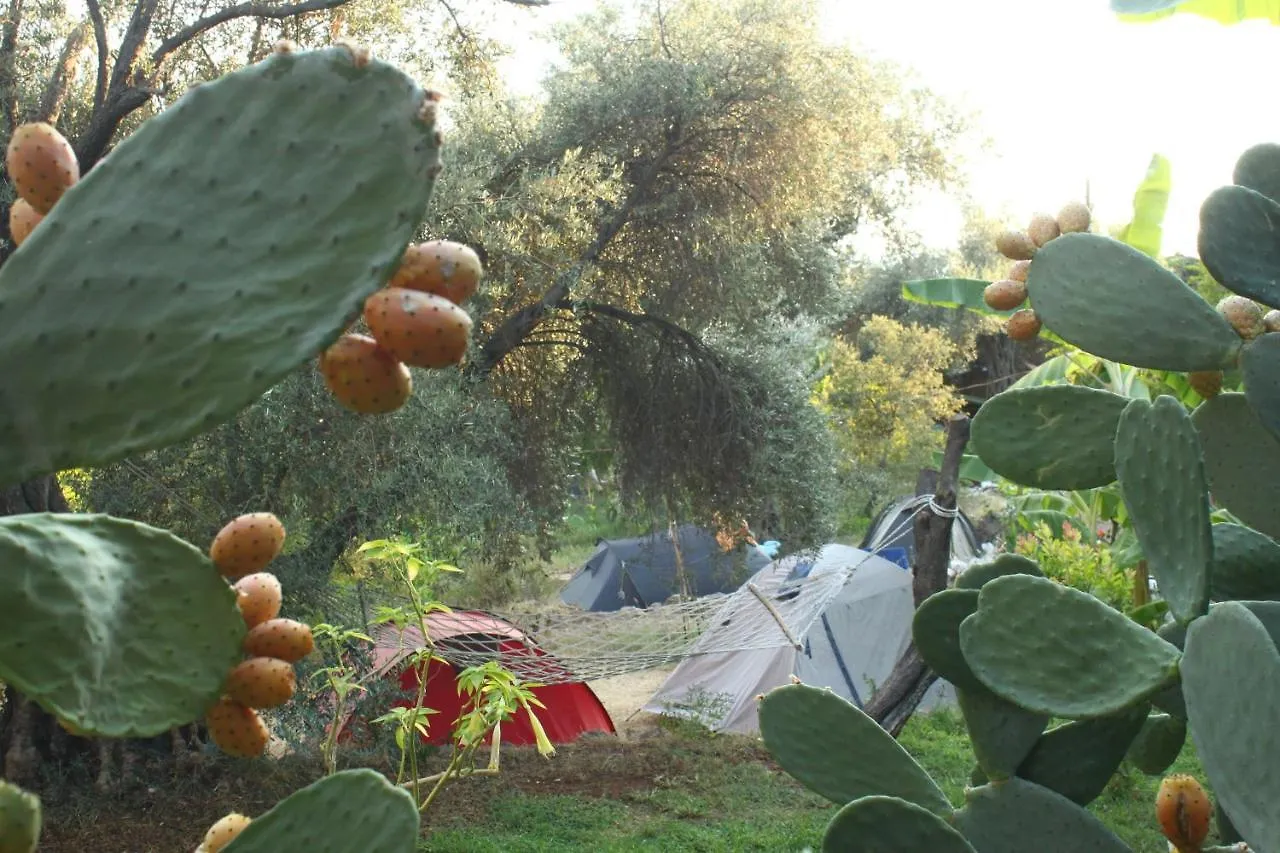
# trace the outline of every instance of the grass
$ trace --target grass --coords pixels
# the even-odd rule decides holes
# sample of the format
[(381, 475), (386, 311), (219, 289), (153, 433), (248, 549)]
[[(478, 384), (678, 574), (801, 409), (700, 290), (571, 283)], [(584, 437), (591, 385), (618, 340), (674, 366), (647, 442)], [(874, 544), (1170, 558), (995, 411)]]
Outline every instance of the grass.
[[(577, 850), (610, 853), (652, 850), (698, 853), (761, 851), (793, 853), (816, 848), (836, 806), (800, 787), (776, 766), (755, 739), (735, 736), (711, 736), (685, 723), (636, 731), (627, 739), (591, 735), (564, 747), (549, 761), (528, 749), (504, 749), (501, 776), (466, 780), (447, 789), (426, 817), (427, 830), (420, 849), (426, 853), (548, 853)], [(99, 849), (104, 838), (118, 838), (133, 853), (162, 853), (193, 849), (207, 826), (232, 809), (255, 815), (317, 777), (319, 769), (313, 756), (244, 764), (210, 753), (195, 766), (101, 794), (82, 784), (45, 792), (46, 831), (41, 853)], [(944, 711), (912, 718), (900, 742), (934, 778), (953, 803), (959, 805), (974, 761), (959, 715)], [(1155, 822), (1153, 805), (1158, 779), (1124, 768), (1090, 809), (1138, 853), (1162, 853), (1166, 849)], [(1188, 772), (1204, 778), (1189, 745), (1170, 772)]]

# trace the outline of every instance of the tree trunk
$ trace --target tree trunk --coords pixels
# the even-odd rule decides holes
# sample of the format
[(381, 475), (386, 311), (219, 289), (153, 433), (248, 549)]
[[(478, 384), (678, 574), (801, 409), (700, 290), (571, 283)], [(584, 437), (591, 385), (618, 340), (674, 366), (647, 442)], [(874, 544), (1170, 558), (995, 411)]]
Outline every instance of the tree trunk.
[[(928, 597), (947, 588), (951, 549), (951, 538), (954, 516), (950, 511), (957, 507), (956, 490), (961, 459), (969, 437), (969, 417), (956, 414), (948, 424), (945, 451), (934, 494), (933, 505), (941, 509), (941, 513), (928, 506), (916, 516), (914, 523), (916, 559), (913, 568), (913, 599), (916, 608)], [(927, 667), (912, 643), (898, 661), (889, 677), (863, 709), (893, 736), (898, 735), (938, 676)]]

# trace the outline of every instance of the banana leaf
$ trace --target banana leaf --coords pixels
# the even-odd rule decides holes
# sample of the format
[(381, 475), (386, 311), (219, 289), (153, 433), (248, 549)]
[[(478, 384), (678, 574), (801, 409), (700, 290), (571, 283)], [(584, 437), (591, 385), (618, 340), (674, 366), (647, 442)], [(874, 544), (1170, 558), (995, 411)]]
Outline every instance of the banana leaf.
[(1227, 25), (1237, 24), (1247, 20), (1268, 20), (1274, 25), (1280, 25), (1280, 0), (1112, 0), (1111, 9), (1121, 21), (1135, 23), (1149, 23), (1162, 20), (1178, 13), (1194, 14)]
[(992, 282), (983, 280), (960, 278), (937, 278), (907, 281), (902, 284), (902, 296), (908, 301), (935, 306), (965, 309), (984, 315), (998, 317), (1009, 317), (1014, 311), (996, 311), (987, 306), (983, 298), (984, 289)]
[(1154, 258), (1159, 257), (1163, 234), (1162, 225), (1167, 209), (1171, 184), (1171, 163), (1163, 155), (1155, 154), (1152, 158), (1146, 175), (1134, 194), (1133, 203), (1133, 220), (1121, 228), (1116, 237), (1120, 240)]

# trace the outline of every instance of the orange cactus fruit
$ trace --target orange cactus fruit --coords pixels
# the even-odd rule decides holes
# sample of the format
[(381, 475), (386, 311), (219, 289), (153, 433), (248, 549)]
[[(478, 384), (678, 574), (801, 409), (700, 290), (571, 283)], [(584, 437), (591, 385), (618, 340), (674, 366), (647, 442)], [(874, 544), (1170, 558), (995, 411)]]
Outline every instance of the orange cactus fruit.
[(272, 513), (261, 512), (242, 515), (229, 522), (217, 533), (210, 547), (209, 555), (223, 576), (233, 580), (261, 571), (279, 554), (283, 546), (286, 534), (285, 529), (279, 519)]
[(1207, 793), (1194, 777), (1186, 774), (1173, 774), (1163, 779), (1157, 793), (1156, 802), (1156, 814), (1163, 833), (1179, 853), (1198, 853), (1209, 832), (1213, 808), (1212, 803)]

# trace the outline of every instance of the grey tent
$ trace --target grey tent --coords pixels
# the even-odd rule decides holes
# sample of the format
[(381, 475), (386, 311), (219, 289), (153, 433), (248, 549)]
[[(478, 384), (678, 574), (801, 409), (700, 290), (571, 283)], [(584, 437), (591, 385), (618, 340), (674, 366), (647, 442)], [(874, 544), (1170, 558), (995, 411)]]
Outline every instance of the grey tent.
[[(644, 608), (663, 601), (682, 591), (678, 575), (676, 551), (669, 531), (663, 531), (639, 538), (619, 540), (600, 540), (594, 553), (563, 588), (560, 599), (567, 604), (594, 611), (615, 611), (625, 607)], [(690, 590), (695, 597), (736, 590), (745, 579), (771, 563), (770, 557), (757, 546), (745, 545), (727, 553), (723, 552), (713, 533), (693, 525), (684, 525), (677, 529), (680, 556)]]
[[(905, 568), (910, 568), (915, 560), (914, 517), (931, 499), (931, 495), (900, 497), (876, 515), (858, 548), (877, 554)], [(981, 548), (975, 528), (971, 520), (961, 510), (952, 527), (951, 559), (970, 562), (981, 554)]]

